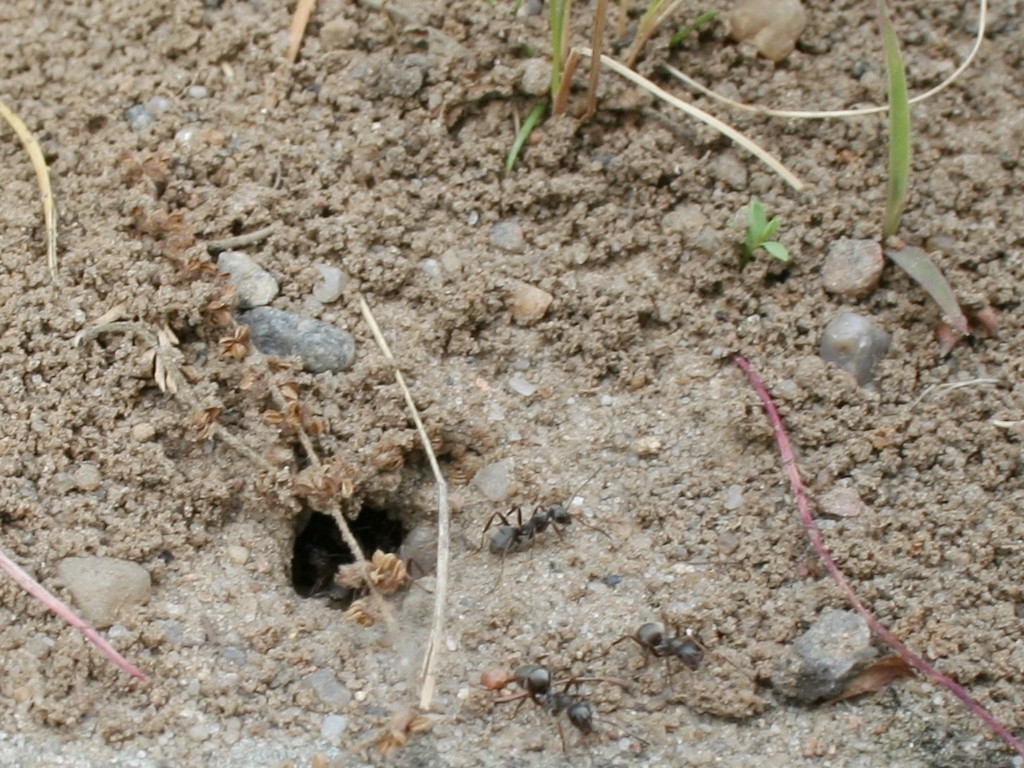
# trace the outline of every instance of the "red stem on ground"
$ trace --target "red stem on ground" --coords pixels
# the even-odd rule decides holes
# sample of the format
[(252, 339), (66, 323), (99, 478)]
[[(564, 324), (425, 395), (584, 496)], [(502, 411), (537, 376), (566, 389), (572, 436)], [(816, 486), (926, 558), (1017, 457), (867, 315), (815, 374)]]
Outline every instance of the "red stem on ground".
[(99, 633), (80, 618), (66, 605), (37, 582), (2, 551), (0, 551), (0, 569), (7, 573), (18, 585), (70, 625), (80, 631), (106, 657), (124, 671), (142, 681), (147, 680), (142, 672), (121, 656)]
[(792, 448), (780, 415), (767, 389), (748, 361), (736, 353), (731, 358), (745, 374), (761, 401), (773, 430), (784, 468), (799, 510), (802, 522), (807, 531), (814, 548), (851, 605), (864, 619), (873, 632), (909, 664), (958, 698), (968, 710), (984, 722), (1005, 742), (1024, 757), (1024, 745), (1003, 725), (960, 685), (911, 651), (887, 629), (878, 620), (860, 600), (832, 557), (814, 520)]

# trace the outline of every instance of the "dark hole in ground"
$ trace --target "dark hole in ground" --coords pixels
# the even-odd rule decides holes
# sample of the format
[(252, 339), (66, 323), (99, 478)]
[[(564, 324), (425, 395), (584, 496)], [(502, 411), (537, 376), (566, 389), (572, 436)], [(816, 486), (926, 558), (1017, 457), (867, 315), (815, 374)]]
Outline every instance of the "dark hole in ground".
[[(294, 542), (291, 571), (293, 588), (299, 596), (307, 597), (332, 589), (334, 576), (340, 566), (354, 561), (353, 554), (343, 540), (337, 524), (332, 516), (313, 511), (302, 512), (300, 520), (308, 514), (308, 520), (299, 529)], [(363, 508), (358, 516), (349, 522), (349, 527), (366, 556), (370, 557), (374, 551), (395, 552), (401, 545), (405, 532), (397, 519), (392, 519), (387, 510), (367, 506)], [(338, 594), (340, 600), (352, 599), (350, 594)]]

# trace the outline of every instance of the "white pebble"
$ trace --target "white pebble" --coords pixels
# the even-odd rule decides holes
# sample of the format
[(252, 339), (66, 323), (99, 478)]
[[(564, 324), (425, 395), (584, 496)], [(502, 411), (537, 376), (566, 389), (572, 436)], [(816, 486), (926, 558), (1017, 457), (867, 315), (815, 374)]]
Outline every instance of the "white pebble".
[(737, 484), (729, 485), (726, 491), (723, 504), (726, 510), (730, 511), (734, 511), (740, 508), (743, 503), (743, 487)]
[(740, 41), (749, 40), (763, 57), (776, 62), (786, 58), (793, 50), (807, 23), (807, 14), (799, 0), (742, 0), (729, 17), (731, 38)]
[(509, 378), (509, 387), (515, 392), (525, 397), (529, 397), (536, 393), (538, 387), (522, 376), (517, 374)]
[(332, 714), (325, 716), (321, 728), (321, 736), (328, 741), (338, 741), (347, 728), (348, 718), (344, 716)]
[(347, 279), (345, 272), (336, 266), (319, 263), (316, 267), (320, 273), (321, 281), (313, 290), (313, 297), (325, 304), (334, 302), (342, 295)]

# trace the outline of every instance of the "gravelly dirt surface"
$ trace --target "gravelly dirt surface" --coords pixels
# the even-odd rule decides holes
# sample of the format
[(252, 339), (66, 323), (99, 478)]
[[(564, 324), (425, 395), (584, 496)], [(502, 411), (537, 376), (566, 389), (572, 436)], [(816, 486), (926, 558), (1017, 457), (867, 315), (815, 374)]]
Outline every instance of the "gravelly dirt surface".
[[(150, 678), (139, 684), (116, 670), (7, 580), (0, 581), (0, 764), (22, 766), (357, 765), (382, 761), (369, 749), (394, 710), (417, 702), (419, 661), (430, 626), (431, 595), (417, 587), (393, 602), (395, 628), (355, 626), (323, 598), (300, 599), (288, 579), (298, 502), (291, 483), (305, 456), (295, 436), (266, 421), (270, 380), (294, 382), (308, 418), (324, 423), (316, 451), (343, 464), (360, 503), (390, 508), (410, 528), (434, 521), (433, 482), (391, 374), (358, 313), (360, 293), (373, 305), (453, 480), (452, 577), (433, 727), (389, 759), (404, 766), (546, 765), (917, 766), (1013, 765), (1011, 753), (949, 696), (920, 679), (856, 703), (800, 709), (777, 698), (768, 681), (784, 648), (842, 596), (815, 561), (782, 478), (770, 428), (728, 351), (749, 356), (779, 400), (812, 495), (850, 486), (866, 504), (861, 516), (822, 522), (827, 541), (862, 597), (897, 635), (967, 687), (1015, 731), (1023, 721), (1021, 429), (992, 423), (1024, 419), (1022, 383), (1021, 2), (998, 4), (978, 62), (955, 86), (915, 109), (914, 185), (901, 233), (910, 241), (943, 247), (936, 257), (967, 306), (990, 304), (1001, 314), (998, 338), (967, 341), (943, 359), (933, 337), (940, 313), (903, 274), (888, 268), (879, 289), (856, 306), (894, 336), (870, 390), (817, 359), (820, 331), (843, 303), (821, 290), (820, 266), (832, 240), (877, 236), (885, 194), (886, 147), (881, 117), (827, 123), (729, 115), (730, 120), (772, 149), (809, 185), (799, 194), (724, 140), (609, 77), (594, 121), (559, 118), (543, 124), (514, 174), (500, 171), (515, 125), (537, 100), (520, 91), (527, 47), (546, 51), (545, 15), (516, 19), (502, 3), (320, 3), (297, 65), (282, 63), (291, 8), (269, 2), (107, 2), (9, 0), (0, 11), (3, 97), (35, 131), (51, 164), (61, 219), (60, 281), (45, 272), (35, 177), (13, 135), (0, 146), (3, 202), (0, 236), (0, 499), (3, 548), (62, 596), (55, 565), (67, 555), (108, 555), (142, 564), (155, 580), (151, 598), (106, 633)], [(788, 108), (835, 108), (883, 101), (885, 76), (871, 3), (817, 3), (797, 53), (773, 66), (713, 30), (670, 54), (659, 37), (640, 68), (672, 88), (656, 66), (666, 60), (740, 100)], [(357, 364), (344, 374), (271, 373), (263, 359), (224, 357), (213, 302), (224, 287), (206, 268), (209, 242), (272, 226), (270, 236), (244, 249), (281, 281), (276, 306), (339, 324), (357, 336)], [(564, 755), (555, 722), (531, 705), (517, 709), (476, 686), (482, 669), (540, 661), (563, 675), (636, 676), (630, 693), (602, 683), (583, 686), (602, 718), (589, 739), (570, 732)], [(197, 431), (195, 407), (156, 388), (142, 339), (112, 333), (77, 348), (72, 337), (114, 306), (147, 329), (172, 328), (196, 407), (219, 410), (220, 424), (279, 468), (268, 471)], [(914, 93), (936, 85), (968, 51), (975, 27), (972, 9), (917, 0), (893, 4)], [(534, 549), (499, 558), (479, 549), (483, 527), (493, 512), (573, 497), (586, 523), (539, 536)], [(694, 630), (710, 651), (698, 672), (645, 667), (635, 646), (609, 643), (651, 619)], [(785, 222), (779, 236), (795, 255), (790, 267), (760, 261), (739, 272), (740, 211), (755, 196)], [(545, 317), (531, 326), (512, 321), (509, 297), (524, 282), (554, 295)], [(496, 461), (511, 460), (512, 488), (496, 503), (466, 479)], [(311, 297), (321, 263), (340, 265), (352, 277), (340, 301), (324, 306)], [(157, 97), (152, 126), (133, 131), (124, 112)], [(81, 491), (66, 480), (86, 464), (99, 468), (100, 487)], [(518, 224), (522, 248), (495, 245), (494, 224)], [(308, 678), (332, 669), (338, 685), (318, 694)], [(345, 718), (341, 738), (321, 734), (329, 716)], [(508, 386), (515, 375), (537, 387), (528, 397)], [(980, 378), (996, 382), (934, 391), (931, 387)], [(703, 10), (685, 2), (679, 19)]]

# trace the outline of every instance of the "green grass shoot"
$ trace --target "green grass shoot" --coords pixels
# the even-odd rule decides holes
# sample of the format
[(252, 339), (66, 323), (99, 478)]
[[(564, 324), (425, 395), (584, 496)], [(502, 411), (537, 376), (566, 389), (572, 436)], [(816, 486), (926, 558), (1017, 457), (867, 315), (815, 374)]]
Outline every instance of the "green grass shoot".
[(511, 172), (515, 166), (523, 147), (534, 129), (543, 117), (547, 109), (547, 103), (543, 101), (535, 105), (517, 132), (512, 146), (509, 151), (505, 165), (505, 173)]
[[(883, 244), (897, 233), (909, 190), (909, 178), (911, 159), (911, 130), (909, 100), (905, 72), (898, 41), (890, 20), (885, 0), (878, 0), (878, 9), (888, 72), (889, 130), (889, 171), (888, 194), (883, 226)], [(954, 328), (965, 334), (969, 333), (968, 322), (951, 287), (939, 268), (921, 248), (899, 245), (885, 250), (886, 255), (924, 289), (946, 315)]]
[(671, 38), (669, 44), (669, 48), (675, 48), (694, 32), (697, 31), (717, 18), (720, 12), (716, 10), (709, 10), (701, 14), (695, 19), (678, 30)]
[(762, 249), (774, 258), (781, 262), (786, 263), (791, 260), (791, 255), (783, 244), (772, 239), (781, 224), (781, 220), (777, 217), (768, 220), (764, 207), (758, 200), (752, 200), (746, 211), (748, 225), (743, 251), (742, 265), (746, 265), (753, 260), (757, 251)]
[(878, 9), (884, 45), (888, 75), (889, 126), (889, 168), (888, 193), (883, 228), (883, 242), (897, 233), (909, 190), (909, 177), (911, 160), (910, 119), (909, 101), (905, 70), (897, 38), (889, 17), (888, 9), (884, 0), (878, 0)]

